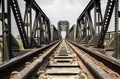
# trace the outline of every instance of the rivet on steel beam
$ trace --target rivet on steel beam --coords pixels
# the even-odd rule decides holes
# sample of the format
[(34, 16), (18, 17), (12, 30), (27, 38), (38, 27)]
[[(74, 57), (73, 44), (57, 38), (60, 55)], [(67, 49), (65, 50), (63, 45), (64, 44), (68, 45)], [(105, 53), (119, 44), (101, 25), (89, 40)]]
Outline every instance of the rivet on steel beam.
[(32, 63), (29, 62), (25, 62), (25, 67), (26, 67)]
[(102, 68), (104, 67), (104, 64), (100, 62), (95, 63)]
[(39, 58), (37, 57), (33, 57), (33, 60), (37, 60)]
[(50, 61), (53, 61), (55, 59), (51, 58)]
[(118, 73), (114, 72), (110, 74), (114, 79), (120, 79), (120, 77)]
[(13, 71), (12, 73), (11, 71), (10, 78), (11, 79), (20, 72), (16, 71)]

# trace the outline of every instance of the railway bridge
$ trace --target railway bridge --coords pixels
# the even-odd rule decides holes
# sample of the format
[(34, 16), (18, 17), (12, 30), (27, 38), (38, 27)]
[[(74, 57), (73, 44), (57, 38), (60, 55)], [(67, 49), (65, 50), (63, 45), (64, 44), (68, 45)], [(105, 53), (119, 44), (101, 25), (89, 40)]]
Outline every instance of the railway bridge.
[[(37, 0), (4, 0), (0, 0), (0, 79), (120, 79), (120, 29), (119, 31), (120, 25), (120, 0), (106, 0), (106, 5), (104, 14), (101, 7), (103, 0), (87, 0), (89, 1), (87, 5), (82, 12), (81, 12), (76, 20), (76, 24), (70, 26), (70, 22), (67, 20), (60, 20), (57, 25), (51, 23), (51, 21), (45, 13), (37, 2)], [(65, 38), (62, 37), (62, 31), (66, 31)], [(113, 31), (107, 31), (110, 27), (114, 27)], [(20, 10), (25, 10), (24, 13)], [(22, 5), (19, 3), (22, 1)], [(16, 35), (17, 32), (20, 35)], [(25, 7), (22, 6), (23, 4)], [(112, 22), (112, 26), (111, 25)]]

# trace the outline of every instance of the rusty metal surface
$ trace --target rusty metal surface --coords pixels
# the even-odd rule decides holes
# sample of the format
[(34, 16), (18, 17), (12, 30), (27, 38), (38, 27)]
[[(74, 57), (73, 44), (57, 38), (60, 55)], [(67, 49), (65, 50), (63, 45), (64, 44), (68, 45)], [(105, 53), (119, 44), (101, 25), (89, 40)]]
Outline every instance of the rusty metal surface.
[(49, 56), (47, 55), (50, 55), (55, 48), (60, 44), (58, 43), (54, 45), (49, 48), (48, 50), (44, 51), (44, 52), (41, 56), (37, 57), (36, 58), (31, 64), (26, 67), (21, 71), (18, 73), (12, 78), (10, 79), (23, 79), (28, 78), (28, 76), (31, 72), (35, 70), (35, 68), (41, 64), (45, 59), (46, 61), (46, 56), (48, 59)]
[[(0, 78), (3, 79), (7, 79), (11, 76), (11, 72), (14, 71), (18, 71), (18, 72), (23, 69), (26, 67), (24, 66), (26, 66), (34, 60), (36, 60), (36, 58), (40, 55), (42, 55), (43, 51), (49, 48), (59, 42), (60, 41), (57, 41), (47, 46), (41, 48), (35, 49), (37, 50), (32, 51), (20, 56), (14, 58), (7, 62), (6, 62), (2, 65), (0, 65)], [(27, 62), (29, 63), (26, 63)]]
[[(77, 75), (78, 73), (79, 75), (80, 70), (81, 70), (77, 62), (77, 58), (74, 57), (74, 52), (68, 50), (71, 50), (69, 48), (64, 41), (63, 41), (58, 48), (54, 53), (53, 58), (52, 56), (49, 62), (49, 63), (46, 68), (46, 72), (47, 72), (49, 77), (52, 79), (62, 79), (60, 78), (65, 79), (75, 79)], [(39, 79), (41, 79), (40, 77)]]
[(108, 67), (114, 71), (120, 74), (120, 62), (116, 60), (106, 56), (97, 52), (83, 46), (77, 44), (69, 40), (70, 44), (71, 43), (77, 47), (84, 51), (91, 56), (103, 63)]
[[(119, 72), (120, 74), (120, 68), (119, 64), (120, 66), (119, 61), (118, 63), (117, 61), (115, 65), (114, 60), (111, 59), (111, 63), (110, 61), (108, 61), (110, 58), (109, 59), (103, 56), (102, 55), (103, 59), (102, 58), (100, 62), (98, 59), (100, 59), (101, 55), (101, 53), (99, 56), (99, 54), (93, 51), (91, 51), (91, 50), (84, 47), (76, 44), (70, 41), (68, 43), (71, 47), (77, 54), (80, 58), (86, 65), (89, 69), (90, 67), (90, 70), (94, 72), (96, 76), (97, 74), (98, 78), (107, 79), (119, 79), (120, 77)], [(115, 68), (119, 69), (116, 71), (115, 70), (114, 72)], [(91, 55), (91, 53), (94, 54), (95, 54), (95, 55)], [(110, 66), (106, 65), (107, 64), (111, 65)], [(111, 68), (111, 66), (113, 67), (114, 65), (114, 68)], [(96, 55), (97, 54), (97, 57)], [(117, 64), (117, 67), (116, 65)]]
[[(66, 79), (72, 74), (73, 75), (70, 79), (74, 78), (76, 77), (77, 79), (78, 74), (80, 75), (84, 73), (85, 75), (86, 73), (87, 78), (92, 79), (118, 79), (120, 78), (119, 71), (115, 71), (110, 67), (107, 64), (106, 66), (106, 62), (110, 64), (112, 65), (110, 66), (116, 65), (114, 61), (114, 60), (109, 63), (110, 61), (107, 62), (108, 58), (107, 59), (102, 55), (100, 53), (100, 57), (98, 52), (97, 54), (96, 52), (82, 46), (80, 47), (76, 44), (72, 42), (68, 41), (61, 43), (57, 41), (57, 42), (54, 43), (48, 46), (39, 49), (33, 50), (35, 51), (30, 52), (12, 60), (9, 62), (0, 66), (0, 79), (30, 79), (35, 75), (39, 68), (41, 68), (43, 65), (46, 70), (48, 74), (56, 79), (60, 77), (62, 77)], [(100, 60), (99, 60), (101, 56), (104, 58)], [(65, 46), (63, 45), (64, 46), (61, 45), (65, 43)], [(46, 65), (44, 65), (45, 63), (46, 61)], [(54, 52), (52, 51), (55, 50)], [(95, 52), (95, 55), (92, 54), (94, 54)], [(63, 56), (60, 55), (62, 54)], [(118, 65), (119, 67), (119, 62)], [(116, 66), (115, 67), (116, 69)], [(64, 76), (65, 75), (67, 76)]]

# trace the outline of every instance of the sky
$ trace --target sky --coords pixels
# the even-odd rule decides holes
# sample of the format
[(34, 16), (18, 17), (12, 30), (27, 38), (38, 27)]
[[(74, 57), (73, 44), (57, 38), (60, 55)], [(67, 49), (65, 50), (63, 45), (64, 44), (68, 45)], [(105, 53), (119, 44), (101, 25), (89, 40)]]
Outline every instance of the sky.
[(36, 0), (38, 4), (39, 4), (42, 9), (50, 19), (52, 25), (53, 23), (56, 27), (58, 22), (58, 21), (62, 20), (66, 20), (69, 21), (71, 27), (73, 24), (76, 24), (76, 21), (79, 16), (83, 10), (90, 0)]
[[(81, 13), (89, 2), (91, 0), (35, 0), (43, 11), (47, 16), (49, 18), (50, 22), (50, 23), (55, 25), (55, 27), (57, 27), (57, 23), (62, 20), (63, 22), (64, 20), (67, 21), (65, 20), (69, 21), (70, 25), (70, 27), (74, 24), (76, 24), (77, 19), (80, 15)], [(24, 0), (18, 0), (19, 6), (20, 4), (20, 9), (22, 16), (23, 18), (24, 16), (25, 9), (25, 4)], [(14, 34), (18, 34), (18, 30), (16, 30), (17, 28), (16, 29), (13, 27), (13, 32), (17, 32)], [(32, 11), (32, 16), (34, 21), (35, 14), (34, 13), (36, 12)], [(12, 20), (13, 24), (15, 22), (14, 20), (14, 17), (11, 18), (13, 18)], [(65, 37), (65, 32), (63, 32), (63, 33)], [(17, 26), (14, 24), (13, 25), (13, 26)]]
[[(40, 7), (48, 17), (50, 19), (50, 23), (55, 25), (56, 28), (57, 26), (58, 21), (65, 20), (69, 21), (70, 25), (70, 27), (74, 24), (76, 24), (77, 19), (80, 15), (89, 2), (91, 0), (35, 0), (38, 4)], [(19, 6), (20, 6), (20, 10), (22, 15), (23, 18), (24, 16), (25, 8), (25, 4), (24, 0), (18, 0)], [(12, 18), (12, 30), (16, 36), (17, 35), (19, 34), (18, 31), (18, 30), (15, 23), (14, 17), (13, 17)], [(106, 4), (106, 2), (109, 0), (101, 0), (102, 12), (103, 16), (104, 15)], [(110, 23), (109, 31), (115, 30), (114, 29), (114, 14), (112, 17), (112, 21)], [(34, 21), (35, 14), (33, 13), (35, 13), (33, 10), (32, 15)], [(91, 11), (92, 16), (93, 16), (94, 10)], [(94, 22), (94, 18), (93, 20), (94, 16), (92, 19)], [(13, 15), (12, 13), (12, 17)]]
[[(36, 1), (45, 13), (49, 18), (51, 22), (51, 24), (54, 24), (57, 28), (57, 25), (58, 21), (63, 20), (68, 20), (70, 24), (70, 28), (73, 24), (76, 24), (77, 19), (85, 8), (89, 2), (91, 0), (36, 0)], [(99, 0), (101, 1), (101, 5), (102, 15), (104, 18), (105, 8), (106, 10), (106, 5), (108, 0)], [(113, 12), (111, 23), (110, 21), (110, 25), (108, 31), (113, 31), (114, 29), (114, 14)], [(94, 15), (94, 8), (91, 12), (92, 16)], [(94, 22), (94, 17), (92, 19)], [(119, 9), (120, 11), (120, 8)]]
[[(81, 13), (84, 9), (87, 4), (88, 4), (90, 0), (36, 0), (37, 2), (48, 17), (49, 17), (51, 24), (52, 24), (56, 25), (54, 26), (57, 27), (57, 23), (60, 21), (69, 21), (70, 28), (71, 27), (73, 26), (71, 25), (78, 23), (76, 22), (78, 17), (79, 17)], [(64, 31), (61, 32), (62, 38), (65, 38), (66, 34), (66, 32)]]

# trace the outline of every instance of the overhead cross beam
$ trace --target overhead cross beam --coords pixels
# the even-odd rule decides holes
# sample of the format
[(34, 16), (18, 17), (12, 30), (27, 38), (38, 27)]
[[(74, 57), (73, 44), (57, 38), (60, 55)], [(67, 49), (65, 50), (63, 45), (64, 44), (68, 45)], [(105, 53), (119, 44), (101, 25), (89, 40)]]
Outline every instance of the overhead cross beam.
[[(94, 7), (94, 0), (91, 0), (86, 7), (79, 17), (78, 17), (77, 21), (78, 21), (85, 16), (86, 12), (87, 12), (93, 9)], [(100, 0), (98, 0), (98, 1), (99, 1)]]
[(31, 6), (35, 11), (40, 12), (43, 17), (48, 21), (49, 21), (48, 17), (46, 15), (39, 6), (36, 2), (35, 0), (23, 0), (27, 2), (27, 3), (31, 3)]
[(59, 21), (58, 24), (58, 30), (60, 35), (61, 33), (61, 31), (66, 31), (66, 37), (64, 38), (68, 39), (69, 38), (68, 34), (69, 36), (69, 22), (67, 21)]

